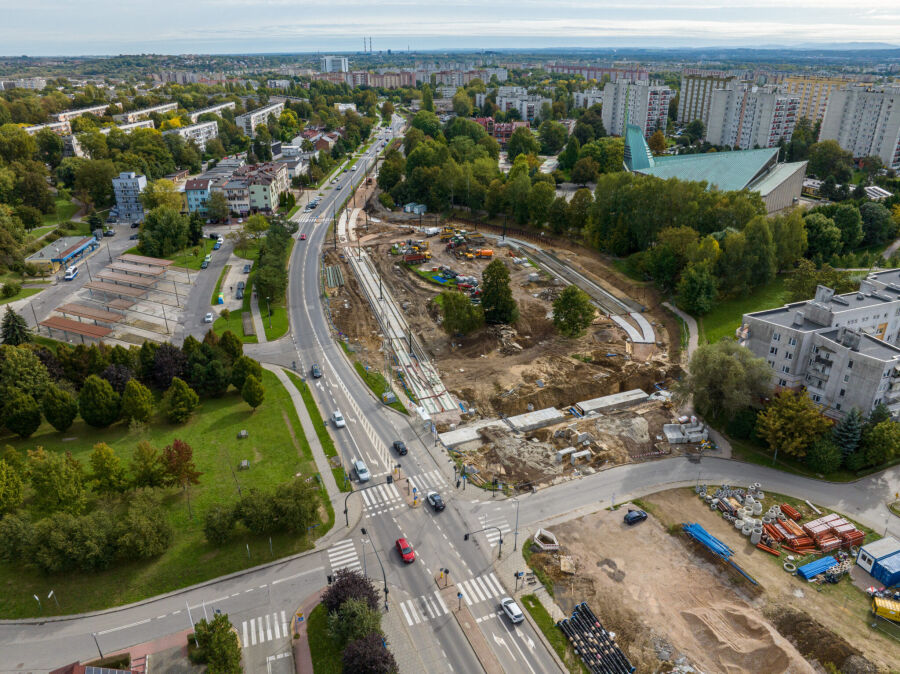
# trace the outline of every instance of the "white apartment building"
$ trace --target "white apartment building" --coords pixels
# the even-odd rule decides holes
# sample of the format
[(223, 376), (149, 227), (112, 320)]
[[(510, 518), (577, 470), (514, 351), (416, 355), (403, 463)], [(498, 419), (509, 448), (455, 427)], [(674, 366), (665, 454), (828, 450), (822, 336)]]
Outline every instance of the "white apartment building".
[(129, 133), (137, 129), (144, 128), (152, 129), (155, 128), (154, 124), (152, 120), (147, 119), (134, 122), (117, 125), (116, 127), (105, 127), (100, 129), (100, 134), (107, 135), (111, 132), (112, 128), (116, 128), (126, 133)]
[(122, 222), (142, 222), (144, 215), (143, 207), (140, 199), (140, 194), (146, 187), (147, 181), (145, 176), (130, 172), (121, 172), (117, 178), (113, 178), (112, 182), (116, 201), (117, 218)]
[(682, 73), (678, 104), (677, 118), (679, 122), (686, 124), (695, 120), (700, 120), (708, 124), (710, 105), (713, 91), (724, 88), (735, 79), (735, 75), (727, 71), (713, 70), (685, 69)]
[(66, 135), (71, 133), (71, 126), (68, 120), (29, 126), (24, 128), (25, 132), (30, 135), (34, 135), (42, 130), (47, 129), (52, 131), (58, 135)]
[(669, 102), (673, 94), (668, 86), (641, 81), (633, 82), (624, 79), (614, 82), (608, 82), (603, 89), (602, 121), (608, 134), (623, 136), (626, 124), (633, 124), (640, 128), (645, 137), (649, 137), (658, 129), (665, 131), (667, 124)]
[(32, 90), (43, 90), (47, 84), (46, 78), (34, 77), (32, 78), (25, 78), (0, 82), (0, 89), (7, 90), (18, 88)]
[(255, 138), (256, 128), (260, 125), (267, 123), (269, 116), (273, 115), (278, 118), (284, 110), (284, 102), (277, 102), (268, 105), (235, 117), (235, 121), (236, 125), (242, 128), (245, 134), (251, 138)]
[(163, 114), (168, 112), (177, 110), (178, 104), (174, 102), (171, 102), (140, 110), (125, 113), (113, 116), (118, 121), (132, 123), (149, 118), (152, 113)]
[(268, 79), (266, 85), (269, 88), (286, 90), (290, 88), (291, 84), (291, 80), (285, 79)]
[(820, 132), (819, 140), (835, 140), (855, 157), (878, 156), (886, 167), (900, 169), (900, 86), (875, 87), (871, 86), (854, 86), (831, 92)]
[(98, 116), (104, 116), (111, 104), (103, 104), (76, 110), (68, 110), (56, 114), (57, 121), (63, 122), (66, 121), (70, 121), (85, 114), (92, 114)]
[(712, 144), (730, 146), (736, 149), (768, 148), (777, 146), (781, 140), (790, 141), (796, 122), (800, 100), (797, 95), (782, 93), (774, 87), (761, 87), (745, 83), (731, 83), (726, 88), (713, 91), (706, 133), (707, 140)]
[(235, 109), (236, 105), (234, 101), (227, 102), (207, 107), (193, 112), (188, 115), (192, 123), (196, 123), (201, 115), (208, 113), (215, 114), (221, 116), (220, 113), (226, 109)]
[(218, 124), (214, 121), (208, 122), (203, 122), (184, 127), (167, 130), (163, 134), (176, 134), (188, 141), (194, 141), (200, 150), (205, 150), (208, 141), (218, 137)]
[[(505, 112), (516, 110), (523, 121), (533, 122), (540, 117), (542, 108), (545, 103), (552, 106), (552, 100), (538, 95), (529, 95), (526, 87), (516, 86), (499, 86), (496, 91), (496, 104), (501, 111)], [(475, 102), (478, 108), (483, 107), (487, 97), (487, 93), (476, 93)]]
[(345, 73), (349, 71), (349, 63), (347, 57), (329, 56), (322, 56), (320, 59), (320, 72), (324, 73), (331, 72), (338, 72)]
[(589, 108), (596, 104), (603, 104), (603, 91), (595, 88), (593, 89), (589, 89), (583, 92), (577, 92), (573, 95), (576, 108)]

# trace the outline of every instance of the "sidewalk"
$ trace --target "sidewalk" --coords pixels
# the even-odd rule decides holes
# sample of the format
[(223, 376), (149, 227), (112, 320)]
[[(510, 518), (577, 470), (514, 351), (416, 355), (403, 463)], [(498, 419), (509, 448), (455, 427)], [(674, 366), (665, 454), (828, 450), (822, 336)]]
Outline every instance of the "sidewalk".
[[(293, 640), (293, 658), (297, 674), (313, 674), (313, 666), (307, 633), (308, 619), (311, 612), (320, 602), (325, 587), (305, 599), (300, 605), (292, 618), (293, 628), (291, 633), (297, 636)], [(304, 617), (303, 621), (298, 621), (296, 613), (301, 613)]]
[(259, 343), (263, 343), (267, 342), (265, 331), (265, 328), (259, 308), (258, 303), (258, 297), (256, 292), (250, 303), (252, 316), (257, 337)]
[(669, 302), (662, 302), (663, 306), (667, 308), (674, 313), (685, 322), (689, 333), (688, 343), (685, 358), (685, 363), (689, 362), (691, 357), (699, 345), (699, 329), (696, 320), (691, 316), (678, 308)]

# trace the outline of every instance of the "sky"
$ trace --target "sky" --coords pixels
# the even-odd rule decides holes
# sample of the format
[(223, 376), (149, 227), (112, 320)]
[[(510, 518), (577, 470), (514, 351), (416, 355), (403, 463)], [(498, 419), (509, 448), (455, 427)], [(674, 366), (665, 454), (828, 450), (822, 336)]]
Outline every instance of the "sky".
[(581, 47), (692, 47), (715, 46), (755, 47), (856, 42), (881, 42), (900, 46), (900, 0), (870, 0), (859, 5), (845, 0), (434, 0), (427, 2), (415, 0), (55, 0), (0, 0), (0, 55), (58, 55), (164, 53), (169, 54), (346, 51), (361, 51), (363, 36), (371, 36), (374, 50), (414, 50)]

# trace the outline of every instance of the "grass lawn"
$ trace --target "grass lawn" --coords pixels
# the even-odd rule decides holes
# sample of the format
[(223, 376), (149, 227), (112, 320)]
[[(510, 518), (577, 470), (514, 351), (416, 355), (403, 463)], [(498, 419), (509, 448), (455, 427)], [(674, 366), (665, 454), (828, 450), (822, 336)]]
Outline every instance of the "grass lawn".
[(268, 305), (272, 313), (271, 320), (267, 314), (266, 300), (263, 298), (258, 300), (266, 337), (267, 341), (273, 341), (283, 336), (288, 331), (289, 323), (287, 309), (282, 302), (272, 302)]
[(240, 249), (234, 248), (234, 254), (238, 257), (252, 261), (257, 261), (259, 250), (259, 241), (253, 241), (246, 248)]
[(257, 343), (258, 339), (257, 335), (244, 335), (243, 328), (243, 314), (250, 312), (250, 303), (252, 295), (252, 289), (253, 279), (252, 276), (248, 279), (245, 289), (242, 308), (242, 311), (231, 311), (227, 320), (220, 315), (213, 324), (213, 331), (217, 334), (221, 336), (224, 332), (229, 330), (245, 343)]
[[(381, 373), (372, 369), (367, 370), (363, 364), (358, 361), (354, 361), (354, 366), (361, 377), (381, 401), (383, 392), (391, 390), (389, 383)], [(409, 414), (401, 402), (398, 400), (388, 405), (405, 414)]]
[(28, 231), (26, 237), (26, 242), (30, 242), (36, 240), (42, 236), (56, 229), (58, 225), (54, 223), (34, 228)]
[(698, 319), (698, 323), (700, 331), (700, 344), (713, 343), (724, 337), (733, 337), (736, 329), (740, 326), (741, 319), (744, 313), (769, 309), (781, 306), (788, 302), (788, 293), (785, 287), (785, 277), (779, 276), (772, 282), (755, 290), (749, 294), (717, 303), (714, 309), (706, 315)]
[(199, 270), (205, 255), (213, 253), (213, 247), (215, 244), (215, 240), (203, 237), (197, 246), (191, 246), (166, 258), (172, 260), (175, 266)]
[[(39, 446), (53, 452), (69, 451), (86, 466), (93, 444), (106, 441), (127, 464), (138, 441), (146, 440), (160, 449), (179, 437), (193, 446), (195, 463), (202, 476), (190, 493), (191, 518), (185, 496), (177, 489), (169, 490), (163, 500), (176, 535), (168, 551), (154, 560), (117, 564), (105, 571), (94, 573), (72, 572), (48, 576), (8, 564), (0, 564), (0, 617), (19, 618), (38, 616), (33, 594), (46, 595), (52, 588), (59, 598), (61, 608), (44, 601), (44, 614), (65, 614), (89, 611), (125, 604), (263, 563), (271, 559), (268, 537), (259, 537), (238, 531), (232, 540), (218, 548), (207, 543), (202, 532), (203, 515), (212, 505), (233, 503), (238, 499), (237, 482), (244, 488), (270, 489), (298, 473), (308, 476), (315, 474), (315, 464), (289, 394), (273, 373), (263, 370), (266, 399), (254, 414), (235, 391), (221, 398), (205, 400), (190, 422), (174, 427), (158, 418), (142, 430), (130, 430), (127, 424), (119, 423), (107, 429), (92, 429), (79, 420), (66, 433), (58, 433), (46, 423), (27, 441), (7, 435), (0, 440), (23, 451)], [(295, 534), (272, 535), (275, 559), (311, 548), (313, 541)], [(333, 512), (322, 508), (323, 524), (315, 529), (316, 535), (323, 536), (333, 522)], [(235, 470), (242, 459), (248, 459), (252, 467), (246, 471)], [(244, 428), (250, 433), (247, 440), (236, 440), (237, 433)]]
[(12, 302), (26, 298), (41, 292), (42, 288), (22, 288), (18, 294), (12, 297), (8, 298), (0, 298), (0, 305), (4, 305)]
[(225, 265), (222, 270), (218, 279), (216, 285), (212, 294), (210, 304), (215, 307), (218, 303), (217, 301), (219, 293), (221, 292), (222, 286), (224, 280), (231, 268), (231, 265)]
[(572, 647), (562, 630), (558, 628), (550, 615), (534, 594), (528, 594), (521, 597), (522, 603), (550, 643), (553, 648), (565, 664), (571, 673), (579, 673), (588, 671)]
[(73, 201), (57, 198), (55, 202), (55, 212), (48, 214), (44, 214), (43, 219), (44, 225), (56, 224), (60, 222), (64, 222), (72, 218), (79, 209), (79, 205)]
[(319, 604), (309, 613), (307, 625), (307, 636), (309, 644), (313, 670), (317, 674), (341, 674), (343, 670), (341, 654), (341, 650), (333, 641), (328, 630), (327, 621), (328, 616), (324, 604)]

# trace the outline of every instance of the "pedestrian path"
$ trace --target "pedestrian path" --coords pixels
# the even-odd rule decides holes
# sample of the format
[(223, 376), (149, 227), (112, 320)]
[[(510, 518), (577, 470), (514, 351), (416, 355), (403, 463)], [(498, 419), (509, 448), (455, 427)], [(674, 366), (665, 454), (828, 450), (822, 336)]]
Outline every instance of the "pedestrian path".
[(288, 637), (289, 633), (286, 612), (282, 610), (254, 618), (242, 621), (242, 646), (245, 648)]
[(408, 626), (420, 624), (439, 617), (448, 613), (448, 609), (441, 597), (439, 590), (430, 595), (425, 595), (400, 602), (400, 607)]
[(434, 490), (438, 491), (447, 486), (446, 480), (439, 470), (435, 469), (419, 475), (409, 477), (410, 488), (416, 488), (420, 498), (424, 498), (428, 491)]
[(403, 503), (403, 497), (393, 482), (389, 484), (380, 484), (361, 490), (360, 493), (363, 499), (365, 509), (368, 515), (378, 515), (402, 507)]
[(341, 569), (360, 570), (361, 566), (354, 542), (349, 538), (331, 547), (328, 551), (328, 556), (332, 571), (335, 572)]
[(482, 529), (488, 529), (482, 532), (489, 542), (490, 547), (497, 545), (501, 536), (509, 533), (513, 530), (507, 520), (503, 517), (492, 517), (485, 514), (479, 516), (479, 520)]

